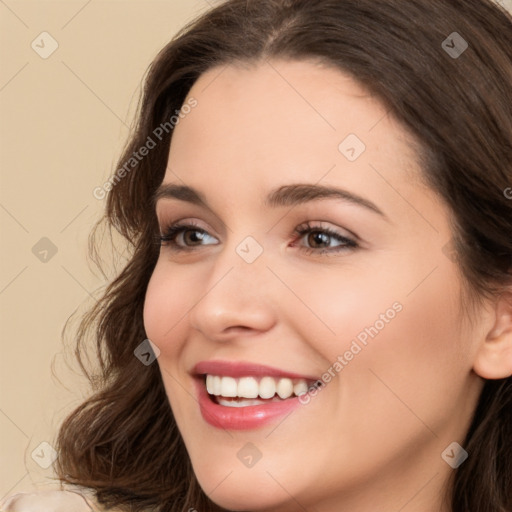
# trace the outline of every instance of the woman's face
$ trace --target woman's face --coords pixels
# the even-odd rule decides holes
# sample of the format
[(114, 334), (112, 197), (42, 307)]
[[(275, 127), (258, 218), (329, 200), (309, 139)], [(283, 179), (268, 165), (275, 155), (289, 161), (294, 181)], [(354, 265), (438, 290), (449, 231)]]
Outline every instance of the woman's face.
[(459, 454), (446, 449), (453, 441), (462, 444), (482, 383), (472, 370), (479, 332), (459, 320), (461, 281), (450, 251), (449, 209), (420, 180), (420, 171), (408, 133), (386, 113), (386, 109), (346, 74), (311, 62), (268, 61), (255, 67), (220, 66), (202, 75), (188, 94), (198, 102), (174, 128), (167, 170), (158, 196), (157, 213), (162, 234), (173, 224), (194, 225), (165, 240), (147, 291), (144, 318), (147, 336), (160, 350), (158, 362), (170, 403), (202, 489), (218, 504), (232, 510), (334, 510), (431, 511)]

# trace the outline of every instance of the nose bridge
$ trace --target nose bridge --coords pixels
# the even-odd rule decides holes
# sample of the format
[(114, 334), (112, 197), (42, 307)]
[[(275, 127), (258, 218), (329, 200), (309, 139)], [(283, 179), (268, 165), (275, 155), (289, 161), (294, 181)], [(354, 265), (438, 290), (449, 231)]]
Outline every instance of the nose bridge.
[[(265, 281), (269, 272), (267, 267), (270, 251), (263, 246), (263, 234), (251, 235), (245, 232), (245, 236), (239, 234), (243, 231), (239, 231), (230, 233), (223, 249), (215, 258), (212, 269), (212, 277), (215, 282), (229, 271), (227, 275), (237, 288), (244, 286), (246, 287), (245, 291), (250, 295), (252, 286)], [(256, 235), (261, 241), (256, 240)]]
[(251, 235), (245, 237), (240, 241), (234, 241), (226, 245), (221, 253), (216, 256), (215, 261), (212, 265), (211, 285), (220, 288), (218, 293), (235, 291), (238, 298), (243, 301), (254, 299), (270, 291), (267, 286), (262, 286), (268, 279), (269, 272), (267, 268), (268, 258), (268, 251)]
[(269, 278), (273, 276), (267, 267), (268, 260), (266, 252), (262, 245), (253, 236), (246, 236), (242, 241), (229, 243), (216, 255), (211, 265), (209, 274), (206, 280), (202, 297), (191, 311), (191, 319), (192, 325), (209, 337), (219, 336), (230, 327), (244, 327), (260, 330), (269, 328), (273, 321), (275, 310), (271, 284)]

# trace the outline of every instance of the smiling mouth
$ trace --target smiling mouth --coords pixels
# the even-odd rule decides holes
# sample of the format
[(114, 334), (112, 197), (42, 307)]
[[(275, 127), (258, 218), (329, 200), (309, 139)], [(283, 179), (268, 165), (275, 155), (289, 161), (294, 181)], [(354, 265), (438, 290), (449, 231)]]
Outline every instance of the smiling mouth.
[(256, 377), (252, 376), (238, 377), (240, 378), (207, 374), (203, 376), (206, 389), (209, 396), (212, 401), (217, 404), (228, 407), (244, 407), (267, 404), (270, 402), (281, 402), (288, 399), (297, 397), (307, 392), (310, 385), (306, 379), (275, 378), (270, 376)]

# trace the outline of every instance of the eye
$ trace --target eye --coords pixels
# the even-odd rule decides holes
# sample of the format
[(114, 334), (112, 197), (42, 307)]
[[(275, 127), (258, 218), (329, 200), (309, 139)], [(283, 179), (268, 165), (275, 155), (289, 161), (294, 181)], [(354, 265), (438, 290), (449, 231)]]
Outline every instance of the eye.
[(202, 242), (208, 239), (217, 240), (196, 224), (194, 222), (190, 222), (186, 224), (175, 223), (165, 229), (163, 234), (161, 234), (159, 238), (161, 246), (168, 246), (173, 250), (177, 251), (184, 250), (190, 250), (194, 247), (204, 245), (215, 245), (215, 243), (211, 244), (203, 244)]
[[(353, 239), (347, 237), (332, 229), (320, 226), (313, 226), (309, 222), (299, 226), (294, 230), (294, 234), (299, 235), (300, 238), (304, 238), (309, 246), (300, 246), (300, 250), (310, 254), (337, 253), (359, 247), (357, 242)], [(216, 245), (216, 238), (211, 235), (192, 221), (185, 224), (178, 223), (172, 224), (164, 230), (163, 234), (159, 236), (160, 245), (168, 247), (174, 251), (192, 251), (196, 247), (200, 247), (206, 245)], [(214, 240), (214, 242), (207, 243), (209, 240)], [(294, 240), (292, 246), (296, 245)]]
[[(353, 239), (347, 237), (332, 229), (319, 226), (313, 226), (309, 222), (295, 228), (295, 233), (305, 240), (309, 246), (300, 248), (308, 254), (321, 253), (336, 253), (352, 249), (359, 247), (358, 243)], [(337, 244), (333, 246), (333, 242)]]

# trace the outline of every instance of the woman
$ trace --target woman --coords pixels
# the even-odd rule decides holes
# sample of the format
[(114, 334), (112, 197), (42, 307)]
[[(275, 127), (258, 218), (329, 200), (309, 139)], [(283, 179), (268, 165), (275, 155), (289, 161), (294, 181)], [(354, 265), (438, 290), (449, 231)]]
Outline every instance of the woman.
[(245, 510), (507, 512), (512, 507), (512, 17), (490, 0), (228, 0), (186, 27), (159, 53), (147, 76), (137, 127), (110, 183), (106, 219), (133, 247), (130, 261), (80, 327), (79, 342), (94, 328), (103, 372), (96, 393), (66, 419), (59, 432), (57, 470), (62, 482), (93, 490), (100, 505), (133, 511)]

